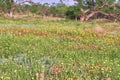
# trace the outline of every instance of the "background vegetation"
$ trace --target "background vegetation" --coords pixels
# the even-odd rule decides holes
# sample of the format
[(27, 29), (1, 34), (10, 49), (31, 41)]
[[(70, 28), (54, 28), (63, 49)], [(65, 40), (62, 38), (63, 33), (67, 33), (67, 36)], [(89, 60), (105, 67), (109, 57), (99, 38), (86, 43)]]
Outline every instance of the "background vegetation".
[(10, 17), (14, 17), (13, 15), (17, 14), (21, 15), (21, 16), (26, 14), (26, 15), (30, 16), (31, 13), (33, 17), (34, 16), (36, 16), (34, 15), (41, 16), (58, 17), (63, 18), (74, 19), (82, 21), (87, 21), (92, 19), (96, 19), (103, 18), (108, 19), (113, 21), (117, 20), (118, 22), (120, 19), (120, 1), (118, 0), (74, 0), (77, 1), (77, 4), (68, 6), (69, 5), (65, 5), (62, 0), (60, 0), (60, 2), (59, 3), (55, 3), (51, 4), (45, 3), (46, 4), (35, 3), (31, 0), (17, 0), (17, 2), (14, 2), (14, 0), (0, 0), (0, 4), (1, 16), (6, 16), (6, 15)]

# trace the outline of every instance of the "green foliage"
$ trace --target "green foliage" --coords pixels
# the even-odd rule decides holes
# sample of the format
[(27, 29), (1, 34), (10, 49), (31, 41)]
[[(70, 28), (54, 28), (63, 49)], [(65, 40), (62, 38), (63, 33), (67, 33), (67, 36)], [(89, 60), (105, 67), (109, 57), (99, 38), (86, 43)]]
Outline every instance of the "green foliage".
[(65, 16), (65, 14), (67, 10), (67, 6), (65, 4), (62, 4), (58, 5), (56, 9), (59, 15), (61, 16)]
[(80, 13), (79, 8), (78, 6), (69, 6), (66, 12), (66, 17), (70, 19), (77, 19), (77, 17), (78, 17)]
[(50, 8), (50, 12), (52, 12), (49, 14), (53, 14), (53, 16), (61, 17), (65, 17), (65, 14), (67, 10), (67, 6), (64, 4), (59, 4), (55, 6), (51, 6)]
[[(95, 0), (95, 1), (94, 5), (92, 5), (91, 0), (75, 0), (78, 1), (78, 5), (80, 5), (80, 7), (85, 8), (89, 8), (94, 11), (95, 10), (101, 10), (105, 12), (111, 13), (115, 13), (119, 12), (119, 8), (118, 10), (117, 5), (119, 5), (119, 0), (116, 4), (114, 0)], [(115, 5), (116, 5), (116, 6), (115, 7)], [(102, 8), (102, 6), (103, 6), (103, 7)], [(94, 1), (94, 0), (93, 0), (93, 1)]]
[(57, 16), (57, 11), (55, 6), (51, 6), (50, 9), (50, 13), (51, 13), (53, 17)]
[(3, 12), (9, 12), (11, 8), (11, 6), (15, 3), (11, 2), (9, 1), (11, 0), (0, 0), (0, 10), (1, 8)]
[(29, 9), (30, 9), (30, 12), (35, 13), (40, 9), (38, 8), (39, 6), (35, 4), (33, 5), (31, 5)]

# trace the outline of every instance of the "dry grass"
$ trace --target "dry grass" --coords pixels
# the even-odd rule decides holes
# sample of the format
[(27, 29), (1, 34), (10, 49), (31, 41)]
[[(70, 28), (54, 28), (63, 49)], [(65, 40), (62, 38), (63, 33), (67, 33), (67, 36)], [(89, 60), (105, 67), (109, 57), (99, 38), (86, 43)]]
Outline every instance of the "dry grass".
[(49, 20), (65, 20), (65, 18), (56, 17), (48, 16), (42, 16), (30, 14), (28, 15), (29, 14), (25, 14), (19, 15), (21, 14), (16, 14), (12, 17), (15, 19), (30, 20), (46, 20), (44, 21)]

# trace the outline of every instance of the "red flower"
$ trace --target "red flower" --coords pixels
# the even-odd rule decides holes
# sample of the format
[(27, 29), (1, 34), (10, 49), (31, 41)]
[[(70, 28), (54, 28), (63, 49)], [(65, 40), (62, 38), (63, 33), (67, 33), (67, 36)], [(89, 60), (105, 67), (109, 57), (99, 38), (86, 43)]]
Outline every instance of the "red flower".
[(74, 80), (74, 78), (70, 79), (73, 80)]
[(55, 71), (54, 69), (50, 72), (52, 72), (53, 75)]
[(56, 74), (58, 74), (59, 70), (57, 68), (56, 70)]

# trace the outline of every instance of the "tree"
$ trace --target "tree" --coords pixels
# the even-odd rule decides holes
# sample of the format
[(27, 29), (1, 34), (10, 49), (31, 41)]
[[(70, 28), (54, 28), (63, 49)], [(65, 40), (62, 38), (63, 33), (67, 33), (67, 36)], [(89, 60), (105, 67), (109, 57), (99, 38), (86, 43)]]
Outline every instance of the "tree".
[(12, 8), (12, 4), (13, 6), (14, 2), (13, 0), (0, 0), (0, 9), (5, 13), (11, 12), (10, 11)]
[(79, 7), (77, 6), (69, 6), (66, 12), (66, 17), (69, 19), (73, 19), (77, 20), (80, 13), (79, 12)]
[(116, 20), (114, 19), (119, 20), (120, 20), (120, 18), (115, 14), (120, 14), (120, 10), (117, 9), (119, 8), (120, 9), (119, 7), (116, 7), (114, 0), (73, 0), (78, 2), (77, 6), (79, 6), (79, 11), (80, 15), (79, 13), (80, 21), (88, 21), (88, 20), (96, 18), (101, 17), (112, 20)]
[(61, 3), (57, 5), (56, 8), (56, 13), (58, 14), (57, 17), (64, 17), (67, 10), (67, 6), (65, 4)]
[(16, 0), (16, 2), (13, 1), (15, 0), (0, 0), (0, 7), (3, 11), (5, 13), (9, 13), (9, 16), (12, 17), (13, 17), (13, 14), (16, 7), (26, 2), (33, 3), (32, 0)]
[(62, 18), (66, 16), (65, 14), (68, 8), (64, 3), (59, 3), (57, 4), (53, 3), (52, 6), (48, 7), (50, 8), (50, 15), (51, 13), (53, 17), (62, 17)]

